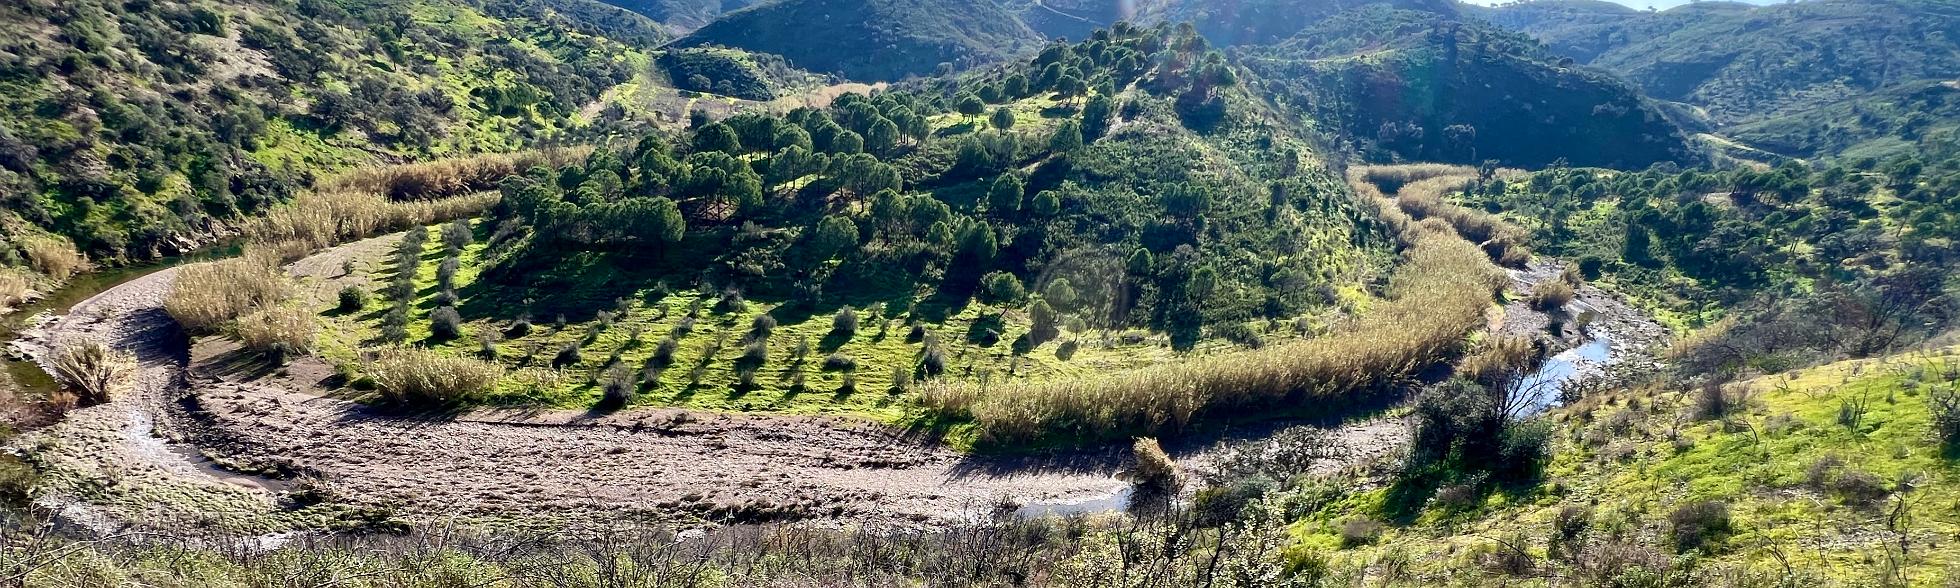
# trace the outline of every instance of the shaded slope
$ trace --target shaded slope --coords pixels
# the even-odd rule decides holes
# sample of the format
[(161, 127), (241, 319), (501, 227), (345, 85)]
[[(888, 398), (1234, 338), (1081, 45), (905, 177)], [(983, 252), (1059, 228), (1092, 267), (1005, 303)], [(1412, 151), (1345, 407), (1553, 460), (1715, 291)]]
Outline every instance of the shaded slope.
[(1008, 12), (988, 0), (778, 0), (731, 13), (675, 43), (680, 47), (718, 45), (780, 55), (799, 68), (861, 80), (891, 80), (934, 73), (944, 62), (960, 68), (997, 60), (1034, 46), (1040, 37)]
[(1246, 50), (1243, 63), (1279, 88), (1284, 101), (1307, 111), (1372, 158), (1470, 162), (1493, 159), (1508, 165), (1540, 167), (1561, 159), (1577, 164), (1640, 168), (1661, 161), (1689, 162), (1698, 158), (1678, 128), (1633, 89), (1605, 75), (1558, 65), (1532, 41), (1479, 24), (1455, 22), (1430, 14), (1376, 6), (1349, 12), (1328, 20), (1277, 46)]

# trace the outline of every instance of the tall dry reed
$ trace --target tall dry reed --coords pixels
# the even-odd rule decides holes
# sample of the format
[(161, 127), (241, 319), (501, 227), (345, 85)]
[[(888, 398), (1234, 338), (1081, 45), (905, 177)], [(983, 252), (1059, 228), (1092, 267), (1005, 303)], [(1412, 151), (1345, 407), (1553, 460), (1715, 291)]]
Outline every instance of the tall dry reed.
[(368, 367), (368, 372), (385, 398), (394, 403), (415, 406), (450, 405), (474, 399), (487, 392), (503, 375), (502, 367), (494, 363), (463, 357), (452, 356), (420, 348), (405, 347), (386, 350)]
[(493, 192), (422, 201), (396, 202), (371, 192), (339, 191), (303, 194), (286, 205), (275, 208), (245, 229), (250, 242), (263, 244), (300, 243), (304, 250), (315, 250), (350, 240), (478, 215), (496, 205), (500, 196)]
[(1014, 383), (989, 387), (971, 382), (931, 384), (924, 393), (925, 406), (945, 416), (973, 419), (982, 443), (1001, 447), (1069, 440), (1089, 440), (1176, 433), (1201, 418), (1242, 416), (1282, 411), (1305, 411), (1321, 406), (1358, 400), (1373, 392), (1391, 389), (1426, 368), (1455, 354), (1470, 334), (1485, 324), (1484, 312), (1506, 280), (1477, 247), (1445, 231), (1417, 233), (1389, 287), (1388, 298), (1344, 330), (1325, 337), (1292, 342), (1251, 351), (1196, 358), (1103, 377)]
[(62, 341), (57, 344), (48, 359), (51, 375), (65, 385), (79, 392), (83, 400), (90, 404), (106, 403), (132, 386), (136, 371), (136, 362), (131, 354), (110, 348), (106, 343), (94, 338), (76, 338)]
[(582, 161), (593, 151), (590, 147), (567, 147), (503, 154), (488, 154), (418, 163), (369, 168), (347, 173), (328, 183), (329, 187), (341, 190), (376, 193), (393, 200), (416, 200), (446, 198), (494, 189), (503, 178), (536, 166), (555, 168)]
[(164, 301), (165, 311), (188, 331), (201, 334), (215, 332), (226, 323), (253, 311), (272, 307), (291, 296), (291, 289), (285, 276), (277, 267), (277, 260), (265, 254), (249, 254), (243, 257), (189, 265), (179, 268), (171, 289)]

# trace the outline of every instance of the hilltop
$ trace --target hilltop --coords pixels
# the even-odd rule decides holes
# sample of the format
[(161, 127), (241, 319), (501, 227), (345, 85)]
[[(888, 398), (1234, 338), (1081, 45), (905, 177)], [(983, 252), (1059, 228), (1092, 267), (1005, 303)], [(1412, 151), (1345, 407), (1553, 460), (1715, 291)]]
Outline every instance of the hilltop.
[(1037, 46), (1040, 37), (1011, 14), (989, 0), (773, 0), (730, 13), (673, 43), (678, 47), (722, 46), (780, 55), (797, 68), (864, 81), (885, 81), (940, 72), (942, 63), (958, 69), (995, 61)]

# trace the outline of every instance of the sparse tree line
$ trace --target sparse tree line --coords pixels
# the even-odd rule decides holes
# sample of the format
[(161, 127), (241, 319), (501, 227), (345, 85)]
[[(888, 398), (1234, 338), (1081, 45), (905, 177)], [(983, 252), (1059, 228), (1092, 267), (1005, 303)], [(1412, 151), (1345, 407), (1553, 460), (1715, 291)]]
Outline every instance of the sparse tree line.
[(1947, 328), (1960, 313), (1949, 269), (1958, 258), (1952, 243), (1960, 234), (1950, 197), (1960, 162), (1949, 139), (1928, 139), (1923, 153), (1880, 160), (1864, 159), (1806, 165), (1790, 162), (1772, 169), (1607, 171), (1558, 167), (1520, 177), (1484, 177), (1455, 196), (1467, 204), (1505, 210), (1520, 221), (1529, 220), (1534, 239), (1550, 252), (1574, 261), (1587, 279), (1610, 275), (1641, 299), (1686, 314), (1701, 333), (1676, 353), (1678, 372), (1693, 376), (1781, 371), (1844, 356), (1867, 357), (1903, 349)]

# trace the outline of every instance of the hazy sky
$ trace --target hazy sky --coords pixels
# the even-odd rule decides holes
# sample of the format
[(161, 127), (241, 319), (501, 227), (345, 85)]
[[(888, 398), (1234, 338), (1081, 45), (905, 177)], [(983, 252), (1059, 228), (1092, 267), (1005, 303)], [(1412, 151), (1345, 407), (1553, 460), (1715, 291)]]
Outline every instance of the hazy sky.
[[(1689, 3), (1688, 0), (1654, 0), (1650, 1), (1638, 0), (1607, 0), (1639, 9), (1645, 9), (1650, 7), (1663, 10), (1676, 6)], [(1472, 4), (1489, 5), (1510, 3), (1515, 0), (1463, 0)], [(1782, 0), (1735, 0), (1749, 3), (1762, 5), (1780, 3)]]

